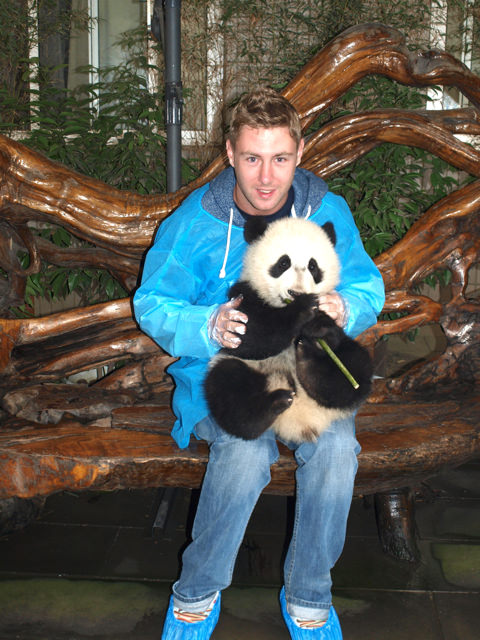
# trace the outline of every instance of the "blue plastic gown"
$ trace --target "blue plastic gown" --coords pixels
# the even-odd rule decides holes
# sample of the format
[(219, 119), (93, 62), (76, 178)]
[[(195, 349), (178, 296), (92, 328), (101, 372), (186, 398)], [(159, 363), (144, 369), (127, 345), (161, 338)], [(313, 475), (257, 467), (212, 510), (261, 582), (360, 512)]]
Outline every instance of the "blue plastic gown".
[[(230, 200), (230, 211), (223, 201), (222, 206), (210, 205), (212, 190), (208, 184), (194, 192), (161, 224), (153, 245), (146, 256), (141, 284), (134, 297), (134, 312), (141, 329), (160, 345), (168, 354), (180, 358), (168, 368), (175, 382), (173, 408), (176, 418), (172, 434), (179, 446), (187, 447), (194, 425), (209, 413), (203, 393), (203, 383), (209, 359), (219, 348), (210, 342), (207, 331), (208, 319), (218, 305), (226, 301), (229, 288), (238, 279), (246, 246), (243, 236), (242, 219), (233, 202), (233, 190), (225, 189), (225, 181), (220, 181), (224, 200)], [(384, 287), (379, 271), (364, 250), (356, 225), (344, 199), (327, 191), (321, 194), (318, 208), (308, 207), (309, 219), (321, 225), (328, 221), (334, 222), (337, 239), (336, 247), (342, 267), (340, 284), (337, 289), (347, 302), (348, 314), (347, 333), (354, 337), (375, 323), (384, 303)], [(312, 176), (314, 181), (320, 181), (312, 174), (296, 169), (302, 179)], [(296, 205), (296, 213), (303, 217), (307, 214)], [(228, 169), (224, 174), (232, 181)], [(204, 209), (205, 202), (211, 211)], [(226, 273), (221, 273), (223, 265)]]

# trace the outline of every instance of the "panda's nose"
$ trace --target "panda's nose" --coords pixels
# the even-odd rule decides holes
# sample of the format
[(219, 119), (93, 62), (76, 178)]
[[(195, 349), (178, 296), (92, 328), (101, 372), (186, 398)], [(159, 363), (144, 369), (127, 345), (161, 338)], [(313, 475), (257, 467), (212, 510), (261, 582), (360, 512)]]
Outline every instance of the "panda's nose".
[(289, 288), (288, 293), (291, 298), (294, 298), (300, 295), (301, 295), (301, 291), (297, 291)]

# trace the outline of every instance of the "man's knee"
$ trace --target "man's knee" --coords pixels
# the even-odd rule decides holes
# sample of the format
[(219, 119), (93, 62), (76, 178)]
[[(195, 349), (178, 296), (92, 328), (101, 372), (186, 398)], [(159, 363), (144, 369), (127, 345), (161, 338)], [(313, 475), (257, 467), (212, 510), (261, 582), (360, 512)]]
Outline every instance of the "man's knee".
[(197, 434), (207, 440), (210, 448), (209, 467), (215, 466), (216, 470), (225, 475), (225, 479), (230, 483), (241, 483), (242, 487), (265, 485), (270, 481), (270, 467), (278, 458), (278, 449), (273, 433), (267, 432), (255, 440), (245, 440), (232, 436), (221, 429), (211, 418), (208, 422), (203, 421), (198, 425)]
[(330, 426), (325, 432), (320, 435), (316, 441), (303, 443), (299, 446), (295, 452), (296, 458), (299, 465), (304, 465), (310, 462), (312, 466), (328, 467), (332, 467), (341, 472), (340, 466), (345, 466), (347, 470), (351, 470), (356, 471), (357, 465), (357, 456), (360, 451), (360, 446), (356, 438), (354, 417), (352, 416), (347, 418), (335, 421)]

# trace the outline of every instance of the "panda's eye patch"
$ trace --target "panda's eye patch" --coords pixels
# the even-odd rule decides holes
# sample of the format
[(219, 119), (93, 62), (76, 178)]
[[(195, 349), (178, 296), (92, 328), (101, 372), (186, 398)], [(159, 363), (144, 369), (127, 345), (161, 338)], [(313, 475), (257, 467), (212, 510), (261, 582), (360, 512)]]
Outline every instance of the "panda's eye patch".
[(318, 265), (315, 259), (311, 258), (309, 261), (308, 265), (308, 269), (311, 274), (314, 281), (317, 284), (323, 280), (323, 272)]
[(280, 277), (283, 273), (289, 269), (291, 265), (290, 257), (286, 254), (284, 254), (270, 267), (269, 272), (272, 278), (276, 278)]

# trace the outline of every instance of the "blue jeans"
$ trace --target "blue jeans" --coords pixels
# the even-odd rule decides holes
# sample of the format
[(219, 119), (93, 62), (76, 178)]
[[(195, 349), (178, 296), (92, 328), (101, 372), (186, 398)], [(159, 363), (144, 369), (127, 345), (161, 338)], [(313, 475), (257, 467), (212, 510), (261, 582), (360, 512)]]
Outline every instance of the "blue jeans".
[[(234, 437), (221, 430), (212, 418), (208, 417), (196, 425), (196, 434), (210, 444), (210, 455), (192, 532), (192, 542), (184, 552), (181, 575), (173, 587), (175, 605), (189, 611), (203, 611), (216, 593), (230, 585), (236, 557), (252, 512), (262, 491), (270, 481), (270, 466), (277, 460), (279, 453), (274, 433), (270, 429), (256, 440), (245, 441)], [(326, 618), (331, 604), (331, 570), (343, 550), (347, 520), (352, 498), (354, 480), (357, 468), (357, 455), (360, 449), (355, 437), (354, 416), (334, 422), (315, 442), (308, 442), (297, 445), (286, 444), (294, 450), (297, 463), (296, 478), (296, 506), (293, 532), (284, 567), (285, 591), (289, 615), (306, 618)]]

